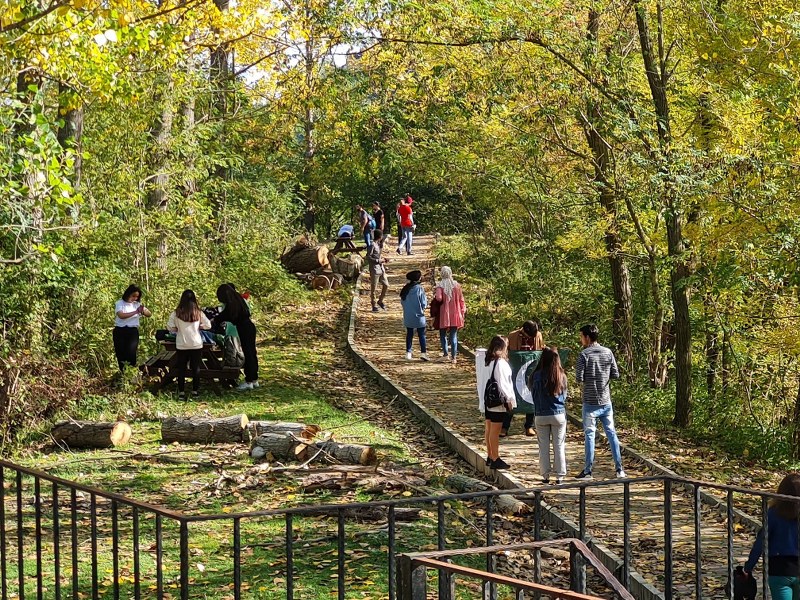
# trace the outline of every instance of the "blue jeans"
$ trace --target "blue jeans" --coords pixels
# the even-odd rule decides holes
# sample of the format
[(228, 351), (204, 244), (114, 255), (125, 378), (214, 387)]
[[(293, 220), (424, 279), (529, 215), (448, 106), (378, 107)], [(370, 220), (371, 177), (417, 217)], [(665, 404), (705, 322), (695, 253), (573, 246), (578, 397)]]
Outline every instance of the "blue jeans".
[(583, 425), (585, 437), (585, 472), (591, 473), (594, 460), (596, 424), (597, 418), (601, 421), (610, 446), (616, 470), (622, 470), (622, 463), (619, 443), (616, 431), (614, 426), (613, 411), (611, 404), (600, 406), (583, 404)]
[(372, 242), (372, 231), (371, 229), (368, 229), (364, 230), (364, 239), (367, 249), (371, 248)]
[(405, 246), (407, 254), (411, 254), (412, 250), (413, 228), (411, 227), (400, 227), (400, 238), (398, 246), (398, 252)]
[[(421, 327), (416, 329), (416, 331), (419, 337), (420, 348), (422, 353), (427, 353), (426, 344), (426, 327)], [(411, 352), (414, 333), (415, 329), (408, 327), (407, 329), (406, 344), (406, 352)]]
[(443, 355), (448, 355), (448, 338), (449, 340), (449, 346), (451, 357), (455, 359), (458, 351), (458, 329), (454, 326), (449, 328), (443, 328), (439, 329), (441, 347)]
[(768, 582), (772, 599), (775, 600), (800, 600), (800, 578), (795, 576), (768, 576)]

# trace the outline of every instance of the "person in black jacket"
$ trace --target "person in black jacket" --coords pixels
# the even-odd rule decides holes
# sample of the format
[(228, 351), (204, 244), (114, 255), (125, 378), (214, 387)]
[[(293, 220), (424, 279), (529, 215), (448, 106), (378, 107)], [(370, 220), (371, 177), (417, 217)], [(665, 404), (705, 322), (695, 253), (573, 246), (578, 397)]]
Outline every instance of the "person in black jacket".
[(244, 367), (245, 381), (238, 386), (237, 390), (249, 390), (259, 387), (258, 376), (258, 360), (256, 348), (256, 329), (251, 319), (250, 309), (245, 301), (231, 284), (223, 284), (218, 287), (216, 294), (219, 301), (224, 305), (224, 309), (214, 320), (214, 324), (229, 322), (237, 327), (245, 359)]

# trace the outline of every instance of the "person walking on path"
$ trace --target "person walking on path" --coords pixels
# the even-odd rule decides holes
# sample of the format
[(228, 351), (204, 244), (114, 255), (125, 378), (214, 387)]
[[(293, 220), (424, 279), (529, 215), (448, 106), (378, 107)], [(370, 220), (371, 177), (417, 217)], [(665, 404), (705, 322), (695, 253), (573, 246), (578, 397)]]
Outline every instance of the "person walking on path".
[[(538, 442), (540, 472), (543, 483), (549, 483), (551, 474), (554, 469), (557, 485), (562, 483), (567, 471), (565, 449), (566, 425), (565, 403), (567, 395), (567, 379), (561, 364), (558, 352), (545, 347), (531, 381), (531, 389), (535, 411), (535, 425)], [(550, 451), (551, 446), (553, 451), (553, 462), (551, 470)]]
[[(798, 518), (800, 518), (800, 502), (784, 499), (773, 499), (767, 511), (768, 569), (768, 584), (773, 600), (800, 600), (800, 544), (798, 538)], [(764, 529), (758, 533), (744, 568), (745, 573), (750, 576), (762, 555), (764, 546)], [(777, 493), (782, 495), (800, 497), (800, 473), (789, 473), (779, 484)]]
[(415, 329), (418, 335), (421, 351), (421, 360), (428, 361), (426, 342), (426, 326), (425, 309), (427, 305), (427, 298), (420, 280), (422, 275), (421, 271), (415, 270), (406, 274), (407, 282), (400, 292), (401, 303), (403, 311), (403, 322), (406, 329), (406, 360), (412, 360), (412, 346)]
[(356, 208), (359, 225), (367, 249), (368, 251), (372, 244), (372, 238), (373, 232), (376, 227), (375, 221), (371, 215), (359, 204)]
[(210, 321), (200, 309), (195, 293), (188, 288), (182, 294), (177, 308), (170, 314), (167, 324), (168, 330), (176, 334), (176, 355), (178, 371), (178, 400), (185, 400), (185, 383), (187, 362), (190, 366), (192, 379), (192, 397), (199, 397), (199, 387), (200, 379), (199, 375), (202, 357), (203, 341), (200, 330), (210, 330), (212, 326)]
[[(383, 237), (383, 233), (381, 229), (374, 230), (374, 242), (367, 251), (367, 260), (369, 265), (371, 296), (372, 311), (377, 312), (381, 309), (386, 310), (384, 299), (388, 289), (388, 280), (385, 268), (386, 259), (382, 257)], [(376, 303), (376, 291), (379, 282), (381, 285), (381, 293)]]
[(614, 424), (613, 411), (611, 400), (610, 385), (611, 379), (620, 379), (620, 374), (613, 352), (598, 343), (599, 331), (595, 324), (586, 324), (580, 330), (580, 341), (583, 348), (576, 365), (576, 381), (583, 386), (583, 424), (585, 439), (585, 468), (576, 477), (580, 479), (591, 479), (595, 449), (596, 421), (600, 420), (607, 436), (615, 465), (617, 479), (626, 477), (622, 464), (620, 447)]
[[(541, 326), (536, 319), (525, 321), (521, 327), (509, 333), (508, 337), (509, 341), (509, 351), (515, 352), (520, 351), (542, 351), (545, 347)], [(525, 420), (524, 429), (527, 436), (532, 437), (535, 435), (534, 424), (534, 413), (527, 413)], [(503, 437), (507, 437), (513, 418), (513, 414), (509, 413), (504, 420), (500, 435)]]
[(401, 250), (404, 245), (407, 255), (413, 255), (413, 232), (414, 228), (413, 211), (406, 197), (401, 202), (397, 209), (398, 225), (400, 231), (399, 238), (399, 242), (397, 250), (397, 254), (401, 254)]
[(379, 230), (383, 233), (379, 242), (375, 236), (375, 232), (373, 232), (373, 241), (380, 244), (382, 250), (388, 235), (388, 231), (386, 225), (386, 216), (379, 202), (375, 200), (372, 204), (373, 211), (372, 215), (375, 225), (375, 231)]
[(256, 328), (251, 319), (251, 314), (249, 306), (231, 284), (224, 284), (218, 287), (216, 294), (219, 301), (223, 304), (224, 308), (214, 320), (214, 324), (225, 322), (233, 324), (237, 329), (245, 359), (244, 367), (245, 381), (238, 385), (237, 390), (250, 390), (259, 387), (258, 376), (258, 359), (256, 347)]
[(140, 316), (148, 317), (152, 316), (151, 312), (141, 303), (142, 291), (137, 285), (130, 285), (123, 293), (121, 297), (115, 304), (115, 325), (112, 336), (115, 353), (120, 371), (124, 371), (126, 364), (136, 368), (139, 337)]
[[(508, 362), (508, 339), (503, 336), (497, 335), (492, 338), (484, 357), (480, 357), (480, 350), (476, 356), (476, 370), (479, 411), (484, 414), (485, 422), (484, 439), (487, 449), (487, 467), (495, 469), (507, 469), (511, 467), (499, 455), (499, 436), (504, 416), (507, 411), (507, 405), (513, 409), (516, 404), (511, 368)], [(501, 396), (505, 399), (505, 403), (497, 407), (489, 408), (485, 406), (485, 391), (487, 383), (493, 376), (497, 383)]]
[(442, 266), (440, 270), (441, 279), (436, 285), (434, 297), (439, 304), (438, 324), (443, 358), (448, 358), (448, 343), (452, 363), (456, 364), (458, 349), (458, 329), (464, 327), (466, 307), (460, 284), (453, 279), (452, 271), (449, 266)]

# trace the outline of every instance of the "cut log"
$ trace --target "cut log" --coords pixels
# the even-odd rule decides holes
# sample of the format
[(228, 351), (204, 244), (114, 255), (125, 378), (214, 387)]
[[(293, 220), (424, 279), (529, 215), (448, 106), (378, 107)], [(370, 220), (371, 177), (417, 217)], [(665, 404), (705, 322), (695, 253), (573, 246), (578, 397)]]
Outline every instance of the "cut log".
[(349, 258), (341, 258), (335, 255), (330, 256), (330, 260), (331, 268), (334, 273), (340, 274), (345, 278), (349, 280), (353, 280), (357, 277), (361, 270), (363, 265), (363, 260), (361, 256), (353, 253)]
[(251, 456), (254, 458), (265, 458), (268, 460), (294, 460), (303, 461), (308, 458), (310, 449), (308, 445), (298, 441), (291, 436), (285, 433), (263, 433), (253, 439), (251, 450)]
[(166, 443), (178, 442), (195, 443), (239, 443), (244, 441), (245, 429), (249, 421), (246, 415), (241, 414), (228, 417), (217, 418), (201, 417), (170, 417), (163, 419), (161, 428), (162, 440)]
[(55, 441), (70, 448), (109, 448), (123, 445), (129, 442), (132, 432), (130, 426), (123, 421), (113, 422), (87, 422), (63, 421), (54, 425), (51, 431), (51, 435)]
[(317, 442), (315, 445), (318, 449), (322, 449), (326, 454), (341, 462), (351, 464), (371, 465), (377, 463), (377, 456), (373, 447), (353, 444), (342, 444), (331, 441)]
[(268, 421), (251, 421), (248, 426), (251, 441), (263, 434), (272, 433), (285, 435), (290, 434), (298, 438), (303, 439), (312, 440), (321, 429), (318, 425), (290, 422)]
[(292, 273), (307, 273), (312, 271), (321, 267), (330, 268), (329, 251), (328, 246), (321, 245), (308, 248), (296, 248), (281, 257), (281, 262), (288, 271)]
[[(445, 480), (445, 485), (458, 493), (467, 493), (497, 489), (489, 483), (474, 478), (459, 474), (455, 474), (448, 476)], [(502, 514), (517, 515), (528, 513), (531, 509), (526, 503), (508, 494), (502, 494), (495, 497), (495, 505)]]

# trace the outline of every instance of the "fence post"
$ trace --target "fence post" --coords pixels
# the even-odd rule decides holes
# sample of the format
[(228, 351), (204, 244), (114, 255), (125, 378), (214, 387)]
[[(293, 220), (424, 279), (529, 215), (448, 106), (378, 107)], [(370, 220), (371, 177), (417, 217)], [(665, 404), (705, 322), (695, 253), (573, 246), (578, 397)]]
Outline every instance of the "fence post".
[(427, 596), (427, 591), (426, 584), (427, 576), (425, 567), (421, 566), (414, 567), (412, 558), (405, 554), (397, 556), (397, 600), (425, 600)]
[(586, 569), (585, 560), (574, 544), (570, 544), (570, 591), (586, 594)]

